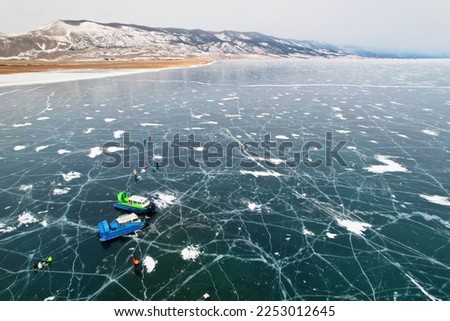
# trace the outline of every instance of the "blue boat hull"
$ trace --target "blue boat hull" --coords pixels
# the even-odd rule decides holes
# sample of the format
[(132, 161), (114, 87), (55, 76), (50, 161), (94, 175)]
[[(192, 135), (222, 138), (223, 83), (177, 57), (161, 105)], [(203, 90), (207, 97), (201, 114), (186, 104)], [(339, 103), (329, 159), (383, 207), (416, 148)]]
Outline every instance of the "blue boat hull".
[(118, 203), (114, 203), (114, 208), (121, 211), (130, 212), (142, 215), (146, 214), (152, 214), (155, 210), (155, 205), (153, 204), (147, 208), (142, 209), (126, 205), (127, 204), (123, 204), (116, 202)]
[(108, 241), (122, 236), (128, 234), (132, 233), (136, 231), (140, 230), (145, 227), (147, 223), (145, 222), (141, 222), (129, 223), (116, 229), (112, 229), (110, 225), (105, 221), (103, 221), (99, 223), (98, 224), (100, 239), (100, 241)]

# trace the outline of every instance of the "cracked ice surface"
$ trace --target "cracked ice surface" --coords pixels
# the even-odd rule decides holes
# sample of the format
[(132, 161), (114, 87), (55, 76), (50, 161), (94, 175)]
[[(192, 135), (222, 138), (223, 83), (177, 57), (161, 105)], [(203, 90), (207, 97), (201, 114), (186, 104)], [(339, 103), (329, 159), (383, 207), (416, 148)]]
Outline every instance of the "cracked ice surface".
[[(0, 88), (1, 119), (0, 124), (0, 198), (0, 258), (0, 300), (195, 300), (208, 290), (214, 300), (450, 300), (450, 173), (449, 64), (441, 61), (238, 61), (217, 63), (203, 68), (146, 73), (110, 78)], [(130, 173), (138, 166), (137, 149), (132, 150), (129, 166), (101, 167), (102, 162), (109, 159), (103, 152), (121, 152), (123, 146), (102, 148), (106, 141), (121, 143), (125, 133), (130, 133), (130, 140), (141, 142), (150, 135), (155, 143), (155, 159), (163, 161), (159, 143), (178, 133), (183, 141), (192, 133), (198, 141), (228, 143), (262, 142), (268, 132), (278, 144), (291, 140), (295, 146), (280, 155), (272, 148), (270, 162), (265, 162), (262, 150), (250, 148), (257, 156), (234, 149), (232, 166), (225, 166), (226, 158), (216, 167), (175, 167), (172, 158), (156, 172), (140, 169), (141, 180), (135, 181)], [(122, 190), (151, 197), (159, 208), (146, 229), (106, 244), (99, 242), (96, 225), (100, 220), (113, 220), (119, 214), (112, 207), (117, 192)], [(340, 152), (348, 166), (292, 167), (286, 165), (307, 141), (315, 140), (325, 146), (326, 131), (333, 132), (334, 142), (348, 140)], [(49, 255), (53, 256), (54, 263), (43, 271), (33, 272), (32, 264)], [(144, 266), (143, 273), (135, 274), (129, 258), (133, 255), (140, 257)], [(324, 159), (325, 150), (316, 148), (309, 151), (310, 160)], [(201, 161), (201, 148), (195, 148), (195, 159)], [(253, 162), (251, 167), (239, 167), (239, 161)]]

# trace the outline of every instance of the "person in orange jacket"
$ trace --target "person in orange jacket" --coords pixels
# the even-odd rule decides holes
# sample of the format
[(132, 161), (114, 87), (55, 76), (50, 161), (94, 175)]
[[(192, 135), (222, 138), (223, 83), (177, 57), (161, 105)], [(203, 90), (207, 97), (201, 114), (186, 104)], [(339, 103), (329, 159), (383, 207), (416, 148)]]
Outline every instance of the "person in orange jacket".
[(140, 262), (138, 258), (134, 256), (132, 256), (132, 261), (133, 265), (135, 268), (139, 268), (140, 266)]

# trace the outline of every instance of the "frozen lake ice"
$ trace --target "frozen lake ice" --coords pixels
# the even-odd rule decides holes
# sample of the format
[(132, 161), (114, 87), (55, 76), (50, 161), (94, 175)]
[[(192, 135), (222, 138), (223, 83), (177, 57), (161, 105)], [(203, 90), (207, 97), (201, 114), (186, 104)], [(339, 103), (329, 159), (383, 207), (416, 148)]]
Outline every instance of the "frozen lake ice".
[[(205, 67), (119, 75), (112, 77), (0, 87), (0, 182), (0, 258), (0, 300), (42, 300), (51, 296), (56, 300), (195, 300), (208, 290), (215, 300), (450, 300), (450, 252), (450, 60), (265, 60), (219, 62)], [(97, 235), (97, 223), (105, 219), (112, 220), (119, 214), (112, 207), (117, 192), (122, 191), (150, 196), (159, 208), (147, 228), (135, 234), (102, 245)], [(150, 141), (149, 135), (155, 147), (153, 159), (164, 165), (157, 172), (139, 164), (137, 148), (131, 149), (130, 166), (102, 167), (102, 162), (110, 160), (104, 149), (105, 142), (117, 142), (106, 152), (122, 155), (125, 136), (136, 142)], [(199, 166), (176, 166), (175, 155), (162, 152), (162, 143), (172, 141), (177, 134), (183, 143), (191, 134), (200, 145), (192, 149)], [(334, 147), (340, 141), (346, 142), (339, 152), (346, 167), (333, 160), (331, 166), (306, 166), (311, 162), (325, 159), (326, 132), (332, 132)], [(207, 166), (201, 156), (207, 148), (207, 141), (224, 147), (222, 157), (210, 158), (218, 166)], [(318, 143), (298, 165), (289, 166), (308, 141)], [(49, 255), (53, 257), (53, 264), (42, 271), (33, 271), (32, 264)], [(271, 149), (269, 162), (260, 145), (268, 133), (276, 147)], [(131, 255), (141, 257), (146, 268), (137, 276), (131, 264)], [(228, 144), (237, 144), (230, 159), (225, 156)], [(140, 178), (136, 182), (130, 173), (137, 168)], [(293, 143), (280, 153), (281, 143)], [(182, 149), (181, 160), (187, 161), (187, 151)]]

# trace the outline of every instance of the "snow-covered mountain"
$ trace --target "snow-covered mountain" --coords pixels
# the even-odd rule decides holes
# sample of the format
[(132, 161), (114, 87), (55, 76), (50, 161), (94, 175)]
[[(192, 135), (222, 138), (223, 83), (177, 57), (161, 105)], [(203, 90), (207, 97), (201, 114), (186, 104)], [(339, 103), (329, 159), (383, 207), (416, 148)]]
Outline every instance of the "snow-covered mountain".
[(135, 59), (158, 58), (176, 58), (192, 56), (208, 56), (213, 58), (232, 56), (309, 57), (313, 56), (328, 57), (334, 57), (354, 55), (351, 50), (340, 48), (329, 44), (311, 41), (302, 41), (283, 39), (252, 32), (238, 32), (232, 31), (212, 32), (200, 30), (190, 30), (174, 28), (155, 28), (143, 26), (114, 23), (106, 24), (82, 20), (78, 21), (72, 21), (58, 20), (33, 31), (21, 34), (11, 35), (0, 34), (0, 59), (78, 59), (82, 60), (99, 59)]

